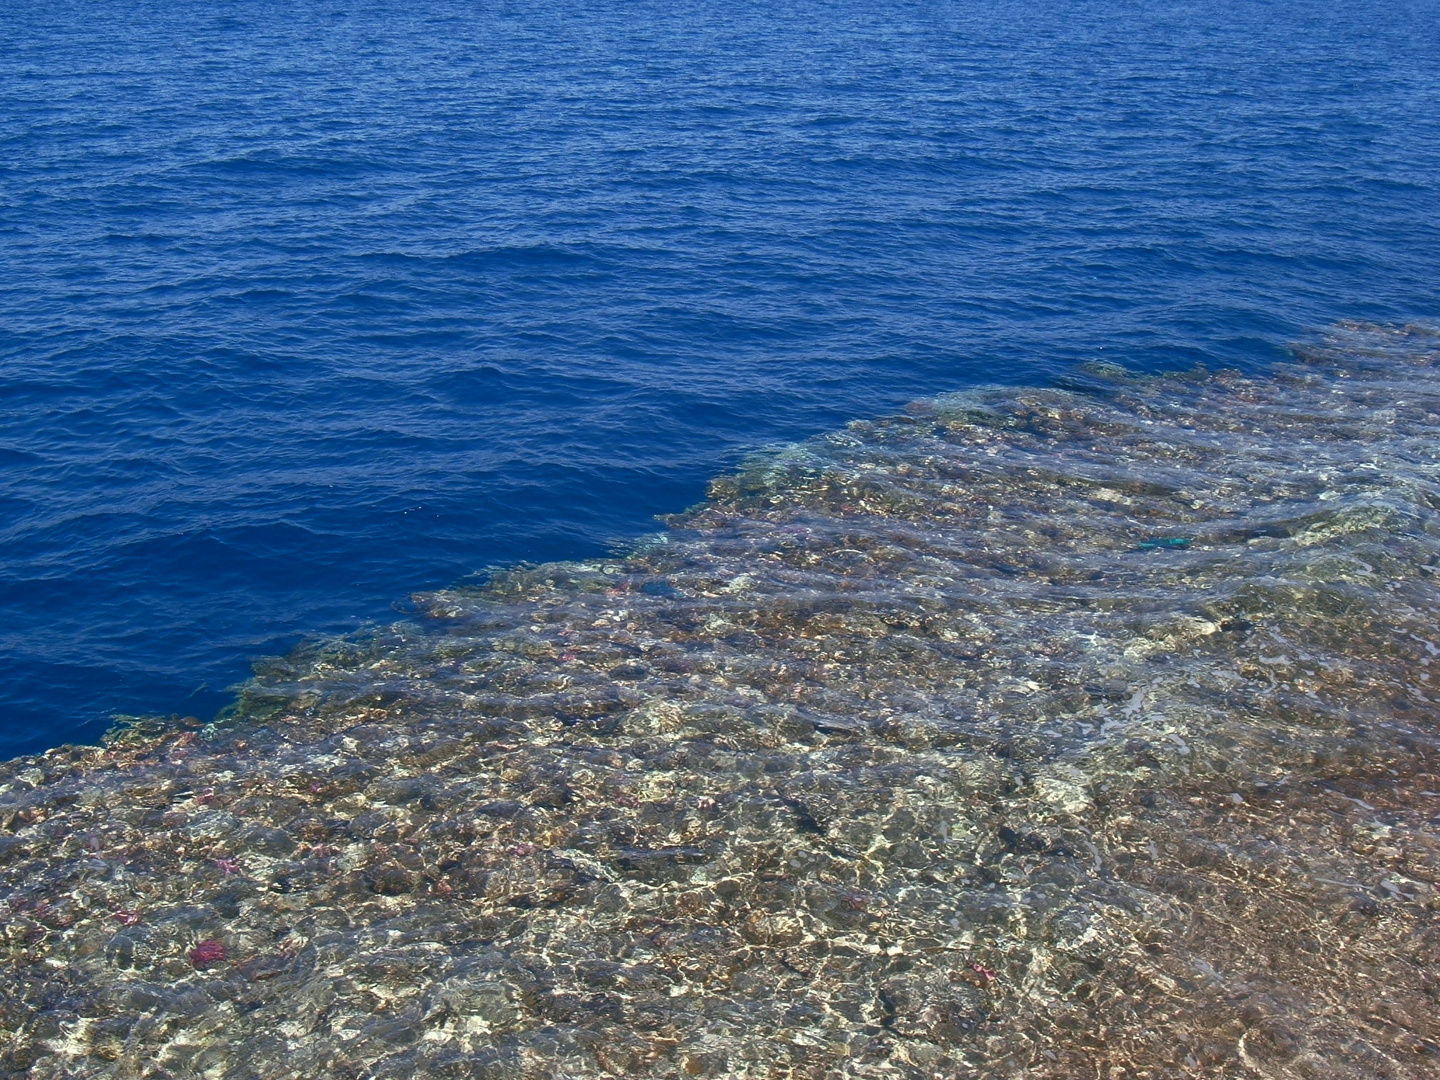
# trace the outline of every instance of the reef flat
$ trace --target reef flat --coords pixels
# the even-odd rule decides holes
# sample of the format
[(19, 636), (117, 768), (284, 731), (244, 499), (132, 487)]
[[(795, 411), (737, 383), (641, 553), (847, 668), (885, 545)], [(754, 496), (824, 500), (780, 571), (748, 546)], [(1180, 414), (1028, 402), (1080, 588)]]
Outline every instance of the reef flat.
[(968, 391), (752, 460), (659, 536), (607, 561), (515, 567), (484, 584), (417, 597), (423, 616), (359, 639), (322, 643), (263, 668), (228, 726), (131, 732), (100, 748), (62, 748), (0, 769), (4, 1072), (41, 1078), (84, 1077), (1281, 1077), (1419, 1078), (1440, 1075), (1440, 784), (1436, 718), (1440, 645), (1440, 336), (1428, 329), (1339, 326), (1264, 377), (1218, 374), (1138, 378), (1097, 368), (1058, 388)]

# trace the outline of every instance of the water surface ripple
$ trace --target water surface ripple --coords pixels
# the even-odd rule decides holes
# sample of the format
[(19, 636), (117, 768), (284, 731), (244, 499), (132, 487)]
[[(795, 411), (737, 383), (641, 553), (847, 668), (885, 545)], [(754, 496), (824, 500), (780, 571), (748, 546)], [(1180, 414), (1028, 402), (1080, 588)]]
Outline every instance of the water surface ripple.
[(252, 655), (384, 617), (397, 599), (494, 563), (591, 555), (700, 496), (705, 480), (746, 448), (805, 436), (926, 394), (987, 382), (1042, 383), (1085, 359), (1110, 356), (1131, 367), (1264, 366), (1300, 331), (1345, 316), (1397, 322), (1432, 315), (1440, 254), (1440, 46), (1435, 4), (1060, 3), (519, 4), (15, 2), (0, 17), (0, 755), (98, 736), (111, 712), (213, 713)]
[(100, 748), (67, 747), (0, 765), (0, 1070), (41, 1080), (150, 1076), (598, 1078), (1149, 1078), (1428, 1080), (1440, 1055), (1435, 973), (1440, 962), (1440, 635), (1440, 332), (1341, 326), (1268, 376), (1136, 376), (1094, 366), (1058, 387), (952, 393), (755, 459), (713, 483), (708, 501), (626, 555), (518, 567), (480, 586), (419, 597), (420, 618), (297, 651), (259, 674), (233, 727), (180, 731), (137, 725)]

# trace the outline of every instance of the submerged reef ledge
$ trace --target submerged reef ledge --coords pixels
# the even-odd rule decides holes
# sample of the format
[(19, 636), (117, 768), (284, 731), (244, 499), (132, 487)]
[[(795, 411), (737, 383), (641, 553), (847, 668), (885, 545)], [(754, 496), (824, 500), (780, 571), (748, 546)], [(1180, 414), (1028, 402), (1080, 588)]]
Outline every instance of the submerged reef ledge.
[(941, 398), (753, 460), (655, 539), (605, 561), (516, 567), (476, 587), (420, 596), (421, 618), (364, 637), (315, 645), (263, 668), (225, 728), (128, 733), (104, 747), (67, 747), (0, 766), (3, 1073), (41, 1078), (984, 1077), (1434, 1077), (1440, 1074), (1437, 709), (1440, 644), (1440, 338), (1434, 330), (1337, 326), (1264, 377), (1079, 372), (1061, 388), (980, 390)]

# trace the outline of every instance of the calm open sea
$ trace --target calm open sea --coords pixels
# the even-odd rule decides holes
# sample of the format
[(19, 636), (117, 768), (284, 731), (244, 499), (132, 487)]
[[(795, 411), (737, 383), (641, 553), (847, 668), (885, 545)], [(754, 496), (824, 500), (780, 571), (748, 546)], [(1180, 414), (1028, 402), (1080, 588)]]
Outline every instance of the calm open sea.
[(700, 498), (707, 478), (751, 449), (893, 410), (911, 397), (986, 383), (1043, 383), (1094, 357), (1148, 370), (1199, 364), (1261, 369), (1307, 330), (1343, 317), (1391, 322), (1440, 316), (1440, 13), (1435, 2), (976, 3), (492, 3), (10, 2), (0, 16), (0, 756), (98, 736), (114, 713), (214, 713), (254, 656), (389, 616), (406, 595), (499, 563), (592, 555)]

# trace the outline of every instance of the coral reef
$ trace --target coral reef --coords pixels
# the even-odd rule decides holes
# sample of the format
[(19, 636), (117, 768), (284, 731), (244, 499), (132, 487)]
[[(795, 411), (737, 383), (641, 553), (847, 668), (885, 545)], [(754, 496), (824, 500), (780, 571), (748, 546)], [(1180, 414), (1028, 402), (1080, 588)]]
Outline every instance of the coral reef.
[(39, 1077), (899, 1077), (1432, 1077), (1440, 1073), (1440, 784), (1435, 720), (1440, 649), (1440, 336), (1425, 328), (1336, 327), (1265, 377), (1204, 374), (1140, 378), (1098, 368), (1051, 389), (990, 389), (943, 397), (753, 460), (660, 534), (606, 561), (515, 567), (479, 587), (417, 597), (422, 617), (360, 638), (320, 643), (264, 666), (225, 726), (132, 726), (102, 747), (67, 747), (0, 766), (0, 1017), (6, 1074)]

